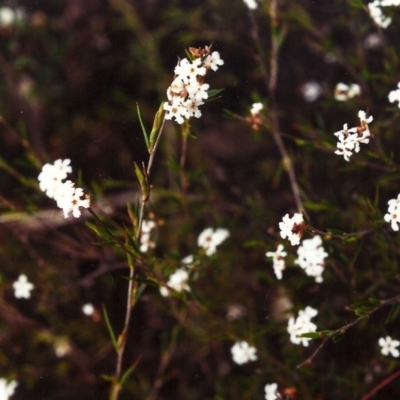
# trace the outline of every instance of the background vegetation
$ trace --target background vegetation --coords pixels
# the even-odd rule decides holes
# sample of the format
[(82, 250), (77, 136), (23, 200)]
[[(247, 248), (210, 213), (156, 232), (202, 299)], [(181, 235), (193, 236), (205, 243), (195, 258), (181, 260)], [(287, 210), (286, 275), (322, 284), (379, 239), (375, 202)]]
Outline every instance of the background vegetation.
[[(4, 5), (24, 9), (24, 17), (17, 24), (0, 26), (0, 224), (0, 375), (19, 381), (14, 399), (108, 399), (110, 383), (103, 376), (114, 374), (116, 358), (103, 313), (105, 307), (115, 330), (120, 333), (125, 319), (128, 276), (126, 253), (117, 247), (104, 245), (96, 234), (85, 225), (92, 215), (84, 213), (81, 219), (64, 219), (59, 209), (38, 188), (37, 177), (43, 164), (61, 158), (71, 158), (76, 180), (92, 195), (93, 207), (117, 236), (123, 240), (124, 227), (132, 227), (126, 204), (133, 206), (141, 196), (133, 167), (148, 158), (136, 110), (138, 102), (144, 122), (149, 128), (173, 78), (173, 69), (186, 48), (212, 45), (226, 63), (216, 72), (206, 76), (211, 88), (225, 88), (218, 99), (202, 107), (203, 118), (192, 120), (184, 170), (180, 166), (183, 133), (175, 122), (166, 123), (151, 180), (154, 189), (144, 217), (157, 221), (156, 249), (145, 254), (147, 264), (163, 283), (187, 254), (195, 254), (197, 279), (190, 281), (191, 292), (165, 298), (143, 272), (134, 278), (147, 284), (133, 310), (124, 360), (124, 370), (137, 363), (121, 394), (120, 399), (262, 399), (266, 383), (277, 382), (286, 399), (360, 399), (399, 369), (397, 360), (382, 356), (377, 339), (388, 334), (399, 339), (397, 306), (384, 306), (349, 329), (337, 343), (330, 339), (307, 367), (295, 368), (315, 351), (322, 339), (312, 340), (308, 348), (291, 344), (287, 330), (287, 318), (309, 305), (320, 312), (314, 320), (320, 330), (335, 330), (350, 322), (374, 308), (374, 301), (352, 309), (349, 305), (373, 299), (384, 300), (400, 294), (398, 236), (383, 219), (388, 201), (399, 193), (399, 109), (386, 99), (399, 80), (400, 11), (387, 8), (394, 21), (385, 31), (374, 25), (363, 2), (346, 0), (325, 1), (297, 0), (278, 1), (277, 26), (271, 26), (270, 1), (261, 2), (258, 9), (251, 13), (241, 0), (88, 0), (6, 1)], [(323, 245), (328, 254), (322, 285), (294, 265), (295, 249), (280, 239), (278, 225), (286, 213), (298, 212), (293, 192), (274, 139), (277, 123), (295, 171), (309, 225), (325, 233)], [(335, 153), (335, 133), (346, 123), (356, 126), (358, 110), (365, 110), (375, 118), (370, 128), (374, 138), (347, 162)], [(197, 247), (198, 234), (207, 227), (227, 227), (231, 235), (212, 257), (205, 257)], [(233, 364), (230, 348), (237, 340), (245, 340), (257, 348), (258, 361), (241, 366)], [(282, 242), (289, 254), (282, 281), (277, 281), (265, 252), (274, 250)], [(337, 82), (360, 84), (362, 95), (347, 102), (337, 102), (333, 95)], [(11, 285), (23, 272), (35, 286), (30, 300), (15, 299)], [(264, 104), (261, 129), (253, 130), (249, 123), (251, 105), (258, 100)], [(304, 100), (304, 85), (312, 80), (320, 85), (322, 95), (312, 102)], [(376, 398), (396, 399), (400, 386), (395, 380), (384, 386)], [(274, 45), (279, 49), (276, 90), (269, 88)], [(80, 311), (85, 302), (94, 304), (95, 312), (89, 318)]]

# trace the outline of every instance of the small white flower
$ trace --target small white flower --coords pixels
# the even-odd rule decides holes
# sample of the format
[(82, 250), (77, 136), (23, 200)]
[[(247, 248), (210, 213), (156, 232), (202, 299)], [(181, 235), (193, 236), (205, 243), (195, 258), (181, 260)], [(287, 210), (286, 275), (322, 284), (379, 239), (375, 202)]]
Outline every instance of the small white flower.
[(18, 280), (13, 283), (14, 292), (14, 296), (17, 298), (24, 298), (29, 299), (30, 297), (30, 292), (34, 289), (34, 285), (28, 281), (28, 280), (25, 274), (21, 274), (18, 278)]
[(3, 400), (8, 400), (10, 396), (12, 396), (13, 395), (18, 384), (15, 380), (8, 381), (4, 378), (0, 378), (0, 399)]
[(337, 101), (346, 101), (352, 98), (361, 94), (361, 89), (359, 85), (357, 84), (353, 84), (347, 85), (343, 83), (338, 83), (336, 86), (334, 93), (334, 96)]
[(387, 28), (390, 24), (392, 20), (390, 17), (386, 17), (382, 12), (381, 7), (382, 5), (380, 0), (374, 0), (374, 1), (368, 4), (369, 13), (376, 24), (383, 28)]
[(38, 177), (39, 185), (41, 190), (45, 192), (47, 196), (54, 199), (55, 197), (55, 193), (58, 189), (63, 180), (67, 178), (67, 174), (72, 172), (72, 169), (70, 165), (71, 160), (69, 159), (61, 160), (63, 159), (58, 159), (52, 164), (46, 163), (42, 168), (42, 170)]
[(333, 134), (338, 137), (337, 149), (334, 154), (343, 155), (346, 161), (350, 161), (349, 160), (353, 153), (353, 151), (358, 152), (360, 151), (360, 143), (367, 144), (369, 143), (370, 133), (368, 124), (373, 121), (373, 116), (366, 117), (366, 112), (361, 110), (358, 112), (358, 116), (360, 119), (360, 126), (348, 129), (347, 124), (343, 124), (343, 129)]
[(394, 231), (398, 231), (399, 230), (399, 226), (398, 225), (400, 222), (400, 194), (399, 194), (396, 199), (392, 199), (388, 201), (388, 205), (389, 205), (387, 214), (385, 214), (384, 219), (386, 222), (391, 223), (391, 226)]
[(175, 271), (169, 278), (168, 282), (166, 283), (167, 287), (162, 287), (160, 288), (160, 292), (163, 296), (167, 296), (169, 295), (169, 291), (168, 287), (180, 293), (184, 290), (189, 291), (190, 293), (190, 288), (188, 284), (189, 276), (189, 274), (186, 269), (180, 268)]
[(300, 239), (305, 225), (302, 213), (295, 213), (290, 219), (289, 214), (287, 214), (283, 217), (282, 222), (279, 222), (280, 234), (283, 239), (288, 238), (292, 245), (297, 245), (300, 243)]
[(15, 24), (25, 20), (26, 19), (26, 15), (25, 11), (21, 8), (13, 9), (9, 7), (0, 7), (0, 27), (8, 27)]
[(321, 96), (322, 92), (322, 88), (320, 84), (314, 81), (309, 81), (301, 86), (301, 91), (306, 102), (313, 102), (315, 101)]
[(272, 257), (273, 259), (273, 266), (274, 272), (278, 280), (282, 279), (282, 272), (285, 268), (285, 264), (284, 257), (288, 256), (287, 255), (287, 252), (283, 251), (284, 250), (284, 246), (280, 244), (275, 252), (266, 252), (266, 256), (268, 257)]
[(322, 240), (320, 236), (316, 234), (312, 239), (308, 239), (304, 240), (300, 246), (297, 251), (298, 257), (295, 261), (301, 268), (305, 270), (306, 274), (314, 277), (317, 283), (321, 283), (323, 281), (322, 274), (324, 270), (325, 263), (324, 260), (328, 255), (324, 250), (322, 246)]
[(151, 220), (143, 220), (141, 228), (140, 243), (140, 251), (142, 252), (146, 252), (150, 249), (151, 249), (155, 248), (156, 244), (152, 238), (152, 232), (156, 226), (155, 222)]
[(389, 93), (388, 98), (389, 102), (394, 103), (394, 102), (398, 102), (398, 106), (400, 109), (400, 81), (398, 84), (398, 89), (394, 90)]
[(262, 103), (258, 102), (259, 103), (253, 103), (250, 111), (253, 116), (254, 116), (258, 115), (260, 111), (264, 108)]
[(254, 10), (258, 8), (258, 4), (257, 4), (256, 0), (243, 0), (243, 1), (247, 7), (251, 10)]
[(265, 400), (275, 400), (279, 399), (278, 395), (277, 394), (277, 390), (278, 386), (277, 383), (270, 383), (272, 384), (267, 384), (265, 387)]
[(255, 347), (251, 346), (246, 342), (245, 341), (241, 341), (235, 343), (231, 350), (233, 361), (239, 365), (244, 364), (250, 361), (256, 361), (257, 357), (256, 353), (257, 351)]
[(216, 247), (226, 240), (230, 235), (229, 231), (223, 228), (219, 228), (214, 231), (212, 228), (207, 228), (202, 232), (201, 232), (198, 238), (198, 246), (206, 250), (205, 252), (208, 257), (216, 253)]
[(308, 306), (305, 310), (300, 310), (297, 318), (291, 317), (288, 322), (287, 330), (290, 335), (290, 341), (295, 344), (301, 344), (306, 347), (308, 346), (308, 342), (312, 339), (309, 338), (301, 337), (302, 334), (316, 331), (317, 327), (314, 323), (311, 322), (311, 318), (315, 317), (318, 313), (318, 311)]
[(87, 303), (82, 306), (82, 311), (86, 316), (90, 316), (93, 315), (94, 311), (94, 307), (91, 303)]
[(398, 349), (396, 348), (400, 345), (400, 341), (396, 340), (394, 340), (389, 336), (385, 337), (387, 338), (380, 338), (378, 342), (381, 347), (382, 347), (381, 352), (382, 354), (387, 356), (387, 355), (391, 354), (395, 358), (399, 357), (400, 353)]
[(217, 70), (219, 65), (223, 65), (225, 63), (224, 62), (220, 57), (220, 56), (219, 52), (214, 51), (213, 53), (209, 55), (203, 60), (203, 64), (205, 68), (214, 70), (215, 71)]

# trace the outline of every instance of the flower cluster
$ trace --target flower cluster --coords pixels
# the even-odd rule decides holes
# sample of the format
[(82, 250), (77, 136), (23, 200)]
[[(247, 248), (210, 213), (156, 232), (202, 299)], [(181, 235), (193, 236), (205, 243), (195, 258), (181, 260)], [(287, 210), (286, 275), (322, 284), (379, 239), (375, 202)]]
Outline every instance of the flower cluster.
[(17, 298), (24, 298), (29, 299), (30, 297), (30, 292), (34, 289), (34, 285), (28, 281), (26, 275), (22, 274), (18, 277), (18, 280), (13, 283), (14, 292), (14, 296)]
[(149, 248), (153, 249), (156, 245), (152, 238), (152, 232), (156, 226), (155, 222), (151, 220), (144, 220), (142, 223), (140, 239), (140, 251), (142, 252), (146, 252), (150, 249)]
[(400, 351), (396, 348), (400, 345), (400, 341), (396, 340), (394, 340), (389, 336), (385, 337), (387, 338), (380, 338), (378, 342), (381, 347), (381, 353), (386, 356), (390, 354), (394, 357), (396, 358), (400, 356)]
[(214, 230), (211, 228), (207, 228), (201, 232), (198, 238), (198, 246), (204, 249), (207, 256), (210, 256), (216, 253), (216, 247), (226, 240), (230, 235), (229, 231), (225, 229), (221, 228)]
[(309, 276), (315, 277), (316, 282), (319, 283), (323, 282), (322, 274), (324, 270), (324, 259), (329, 255), (324, 250), (322, 246), (322, 241), (321, 236), (317, 235), (310, 239), (303, 240), (301, 246), (297, 250), (298, 257), (295, 261), (301, 268), (305, 270), (305, 273)]
[(75, 188), (74, 184), (71, 180), (63, 181), (67, 178), (67, 174), (72, 172), (69, 159), (62, 160), (58, 159), (52, 164), (45, 164), (42, 168), (42, 170), (38, 177), (40, 189), (49, 197), (53, 199), (57, 202), (57, 206), (63, 210), (65, 219), (66, 217), (67, 219), (70, 213), (77, 218), (81, 216), (81, 208), (90, 208), (90, 199), (87, 194), (83, 200), (84, 192), (82, 188)]
[(343, 129), (333, 134), (338, 137), (339, 142), (337, 144), (338, 151), (337, 149), (334, 154), (343, 155), (345, 160), (348, 162), (354, 151), (358, 153), (360, 149), (360, 143), (368, 144), (371, 135), (369, 129), (368, 124), (374, 120), (372, 116), (366, 118), (366, 112), (359, 110), (358, 116), (360, 119), (360, 126), (348, 129), (347, 124), (344, 124)]
[(4, 400), (8, 400), (10, 396), (12, 396), (13, 395), (18, 384), (17, 382), (13, 380), (8, 382), (5, 378), (0, 378), (0, 399)]
[(392, 6), (399, 6), (400, 4), (400, 0), (375, 0), (368, 4), (369, 12), (376, 24), (383, 28), (387, 28), (393, 20), (391, 18), (384, 15), (381, 8), (383, 7)]
[(285, 264), (284, 257), (288, 256), (287, 255), (287, 252), (283, 251), (284, 250), (284, 246), (280, 244), (275, 252), (266, 252), (266, 256), (268, 257), (272, 257), (273, 261), (273, 266), (274, 272), (278, 280), (282, 280), (282, 272), (285, 268)]
[(278, 386), (277, 383), (270, 383), (272, 384), (267, 384), (265, 387), (265, 400), (278, 400), (279, 398), (277, 394), (278, 393), (277, 390)]
[(250, 361), (256, 361), (257, 357), (256, 353), (257, 351), (255, 347), (251, 346), (246, 342), (244, 341), (239, 341), (241, 342), (236, 342), (231, 349), (232, 357), (234, 362), (240, 365), (246, 363)]
[(170, 294), (170, 288), (180, 293), (184, 290), (190, 292), (190, 288), (188, 284), (189, 274), (187, 270), (183, 268), (179, 268), (170, 276), (168, 282), (166, 283), (167, 287), (164, 286), (160, 287), (160, 291), (161, 295), (165, 297)]
[(394, 90), (389, 93), (388, 98), (389, 102), (394, 103), (394, 102), (398, 102), (398, 106), (400, 109), (400, 81), (398, 84), (398, 89)]
[(334, 96), (337, 101), (346, 101), (352, 98), (361, 94), (361, 89), (359, 85), (357, 84), (352, 84), (348, 85), (340, 82), (336, 85), (334, 93)]
[(398, 231), (399, 230), (399, 226), (398, 225), (400, 222), (400, 194), (399, 194), (396, 199), (392, 199), (388, 201), (388, 205), (389, 205), (387, 214), (385, 214), (384, 219), (386, 222), (391, 223), (391, 226), (394, 231)]
[(288, 326), (287, 330), (290, 335), (290, 341), (295, 344), (301, 344), (307, 347), (308, 343), (311, 339), (305, 337), (301, 337), (302, 334), (316, 331), (317, 327), (314, 323), (311, 322), (311, 318), (315, 317), (318, 313), (318, 311), (308, 306), (304, 310), (300, 310), (297, 318), (291, 317), (288, 322)]
[(296, 245), (300, 244), (300, 239), (305, 229), (305, 224), (302, 213), (296, 213), (290, 218), (288, 213), (283, 217), (282, 222), (279, 223), (280, 235), (283, 239), (288, 238), (292, 245)]
[(179, 61), (174, 71), (175, 75), (174, 79), (167, 91), (168, 102), (165, 102), (163, 107), (166, 112), (165, 119), (171, 120), (173, 117), (177, 123), (182, 124), (186, 120), (192, 117), (200, 118), (201, 114), (199, 107), (208, 97), (209, 84), (204, 83), (204, 77), (209, 69), (216, 71), (219, 65), (225, 64), (217, 51), (210, 54), (210, 50), (207, 46), (205, 49), (196, 49), (190, 48), (191, 53), (195, 57), (192, 61), (185, 58)]

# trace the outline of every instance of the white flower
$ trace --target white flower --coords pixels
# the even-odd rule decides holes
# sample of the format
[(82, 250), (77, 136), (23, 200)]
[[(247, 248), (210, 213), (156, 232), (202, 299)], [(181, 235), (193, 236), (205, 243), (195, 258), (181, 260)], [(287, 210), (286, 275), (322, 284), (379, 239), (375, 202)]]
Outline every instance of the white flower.
[(390, 24), (392, 20), (390, 17), (386, 17), (382, 12), (381, 7), (382, 5), (380, 0), (374, 0), (374, 1), (368, 4), (369, 12), (372, 18), (375, 22), (378, 25), (383, 28), (387, 28)]
[[(64, 217), (67, 219), (70, 213), (76, 218), (80, 217), (82, 208), (90, 208), (90, 199), (81, 188), (75, 188), (74, 183), (69, 180), (64, 182), (68, 174), (72, 172), (72, 169), (70, 165), (70, 159), (63, 160), (59, 159), (52, 164), (45, 164), (42, 168), (42, 170), (38, 177), (40, 189), (46, 193), (48, 197), (49, 197), (57, 201), (57, 206), (64, 211)], [(81, 198), (85, 195), (85, 199)]]
[(315, 277), (316, 282), (319, 283), (323, 282), (322, 274), (324, 270), (324, 259), (329, 255), (324, 250), (322, 246), (322, 240), (320, 236), (316, 234), (312, 239), (308, 239), (304, 240), (300, 246), (297, 251), (298, 257), (294, 262), (304, 269), (307, 275)]
[(398, 106), (400, 109), (400, 81), (398, 84), (398, 89), (394, 90), (389, 93), (388, 98), (389, 102), (393, 103), (394, 102), (398, 102)]
[(208, 93), (209, 85), (203, 82), (206, 74), (209, 69), (216, 71), (219, 65), (223, 65), (224, 63), (218, 52), (209, 53), (208, 47), (204, 58), (199, 57), (191, 61), (186, 58), (180, 60), (174, 70), (175, 74), (175, 78), (167, 90), (167, 95), (168, 101), (163, 104), (165, 112), (165, 119), (169, 120), (174, 119), (178, 124), (183, 124), (185, 120), (195, 117), (198, 118), (202, 115), (199, 106), (204, 104), (204, 100), (208, 99)]
[(71, 160), (69, 159), (61, 160), (63, 159), (58, 159), (52, 164), (45, 164), (42, 168), (42, 170), (38, 177), (40, 189), (45, 192), (47, 196), (53, 199), (55, 198), (55, 194), (63, 180), (66, 179), (68, 173), (72, 173), (72, 169), (70, 165)]
[(212, 228), (207, 228), (202, 232), (201, 232), (198, 238), (198, 246), (206, 250), (205, 255), (210, 256), (216, 253), (216, 247), (226, 240), (230, 235), (229, 231), (227, 229), (219, 228), (214, 231)]
[(257, 0), (243, 0), (243, 1), (247, 7), (251, 10), (257, 9), (258, 5), (256, 1)]
[(168, 296), (169, 292), (168, 288), (170, 288), (180, 293), (184, 290), (189, 291), (190, 293), (190, 288), (188, 284), (189, 276), (189, 274), (186, 269), (180, 268), (175, 271), (169, 278), (169, 279), (167, 283), (167, 287), (161, 287), (160, 289), (160, 293), (164, 296)]
[(322, 92), (322, 88), (320, 84), (314, 81), (309, 81), (301, 86), (301, 91), (306, 102), (313, 102), (315, 101), (321, 96)]
[(8, 381), (4, 378), (0, 378), (0, 400), (6, 400), (10, 399), (8, 398), (13, 395), (18, 384), (15, 380)]
[(194, 265), (194, 259), (193, 255), (189, 255), (185, 257), (180, 262), (188, 269), (192, 269)]
[(386, 222), (391, 223), (391, 226), (394, 231), (398, 231), (399, 230), (399, 226), (398, 225), (400, 222), (400, 193), (397, 198), (398, 199), (392, 199), (388, 201), (388, 205), (389, 205), (387, 214), (385, 214), (384, 219)]
[(287, 330), (290, 335), (290, 341), (295, 344), (301, 344), (307, 348), (310, 338), (301, 337), (302, 334), (316, 331), (317, 327), (314, 323), (311, 322), (311, 318), (315, 317), (319, 312), (311, 307), (307, 307), (303, 310), (300, 310), (297, 318), (291, 317), (288, 322)]
[(353, 84), (347, 85), (343, 83), (338, 83), (335, 88), (334, 95), (335, 99), (339, 101), (346, 101), (352, 98), (361, 94), (361, 89), (359, 85), (357, 84)]
[(30, 297), (30, 292), (34, 289), (34, 285), (28, 281), (26, 275), (22, 274), (18, 277), (18, 280), (13, 283), (14, 292), (14, 296), (17, 298), (24, 298), (29, 299)]
[(26, 15), (25, 11), (21, 8), (13, 9), (9, 7), (0, 7), (0, 27), (8, 27), (15, 24), (25, 20), (26, 19)]
[(360, 119), (360, 126), (348, 129), (347, 124), (343, 124), (343, 129), (333, 134), (338, 137), (337, 149), (334, 154), (343, 155), (346, 161), (350, 161), (349, 160), (353, 153), (353, 151), (358, 152), (360, 151), (360, 143), (367, 144), (369, 143), (370, 133), (368, 124), (373, 121), (373, 116), (366, 117), (366, 112), (361, 110), (358, 112), (358, 116)]
[(387, 338), (380, 338), (378, 344), (382, 347), (381, 352), (383, 355), (387, 355), (391, 354), (395, 358), (399, 357), (400, 353), (398, 349), (397, 348), (400, 344), (399, 340), (394, 340), (389, 336), (385, 337)]
[(277, 383), (270, 383), (272, 384), (267, 384), (265, 387), (265, 400), (275, 400), (279, 399), (278, 395), (277, 394), (277, 390), (278, 386)]
[(216, 71), (217, 70), (219, 65), (223, 65), (224, 63), (224, 61), (220, 58), (220, 54), (216, 51), (206, 57), (203, 61), (204, 68), (211, 69), (214, 71)]
[(255, 347), (251, 346), (246, 342), (244, 341), (239, 341), (241, 342), (236, 342), (232, 348), (231, 349), (232, 356), (234, 362), (240, 365), (246, 363), (250, 361), (256, 361), (257, 357), (256, 353), (257, 351)]
[(272, 257), (273, 259), (273, 266), (274, 272), (278, 280), (282, 279), (282, 272), (285, 268), (285, 263), (283, 258), (287, 256), (287, 252), (283, 251), (284, 250), (284, 246), (280, 244), (275, 252), (266, 252), (266, 256), (268, 257)]
[[(59, 187), (65, 187), (66, 190), (62, 190), (59, 194), (61, 195), (56, 198), (58, 207), (62, 209), (64, 213), (64, 217), (68, 218), (71, 212), (75, 218), (79, 218), (81, 214), (81, 208), (90, 208), (90, 199), (85, 194), (82, 188), (75, 188), (73, 183), (71, 181), (67, 181)], [(82, 199), (83, 195), (86, 197)]]
[(279, 223), (280, 235), (283, 239), (288, 238), (292, 245), (298, 245), (300, 242), (300, 238), (302, 234), (305, 225), (302, 213), (295, 213), (291, 219), (289, 216), (289, 214), (287, 214), (283, 217), (282, 222)]
[(82, 306), (82, 311), (86, 316), (90, 316), (93, 315), (94, 311), (94, 307), (91, 303), (87, 303)]
[(253, 116), (258, 115), (259, 113), (263, 108), (263, 104), (259, 102), (258, 103), (254, 103), (253, 102), (252, 107), (250, 111)]
[(151, 249), (155, 248), (156, 244), (152, 238), (152, 232), (156, 226), (155, 222), (151, 220), (143, 220), (141, 228), (140, 243), (140, 251), (143, 252), (147, 252), (151, 247)]

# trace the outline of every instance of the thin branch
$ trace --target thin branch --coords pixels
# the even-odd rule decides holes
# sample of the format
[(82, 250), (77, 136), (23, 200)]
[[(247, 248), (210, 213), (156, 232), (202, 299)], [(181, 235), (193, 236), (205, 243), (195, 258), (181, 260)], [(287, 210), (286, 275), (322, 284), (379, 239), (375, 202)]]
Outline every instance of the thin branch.
[(375, 394), (394, 380), (399, 377), (400, 377), (400, 370), (397, 371), (385, 379), (375, 387), (363, 397), (362, 398), (361, 400), (367, 400), (374, 396)]
[[(136, 269), (135, 266), (130, 264), (130, 270), (128, 284), (126, 309), (124, 325), (121, 333), (118, 339), (117, 360), (114, 378), (115, 378), (111, 389), (110, 400), (117, 400), (122, 389), (120, 382), (122, 375), (122, 366), (127, 340), (127, 336), (131, 318), (132, 310), (135, 304), (136, 299), (133, 298), (133, 293), (137, 287), (137, 283), (134, 279)], [(149, 182), (150, 177), (155, 156), (165, 124), (165, 118), (164, 118), (161, 125), (160, 130), (150, 154), (147, 166), (145, 170), (146, 178), (148, 182), (148, 193), (142, 193), (139, 215), (139, 219), (137, 227), (136, 242), (140, 243), (141, 231), (144, 215), (145, 208), (149, 198), (151, 190), (151, 186)], [(133, 259), (135, 259), (137, 255), (133, 255)], [(132, 255), (130, 251), (126, 253)], [(123, 247), (125, 251), (126, 246)]]
[(344, 334), (348, 329), (357, 324), (363, 320), (368, 318), (374, 313), (383, 307), (387, 305), (393, 304), (400, 301), (400, 294), (386, 300), (381, 300), (379, 305), (372, 309), (368, 311), (363, 315), (359, 317), (353, 321), (338, 329), (325, 335), (320, 334), (323, 338), (323, 342), (319, 346), (312, 354), (312, 355), (295, 367), (298, 369), (311, 364), (313, 360), (326, 344), (328, 340), (336, 335), (340, 334)]
[(279, 49), (279, 39), (277, 34), (278, 22), (277, 16), (278, 0), (271, 0), (269, 9), (271, 28), (271, 43), (270, 68), (269, 75), (265, 67), (267, 63), (262, 50), (261, 42), (258, 31), (258, 27), (253, 14), (250, 11), (250, 19), (252, 26), (251, 31), (251, 35), (255, 43), (258, 50), (259, 63), (267, 91), (268, 91), (270, 100), (270, 116), (272, 124), (272, 134), (281, 156), (284, 168), (289, 178), (291, 188), (298, 211), (307, 215), (301, 199), (300, 190), (291, 158), (282, 139), (282, 134), (279, 121), (278, 110), (275, 93), (277, 85)]

